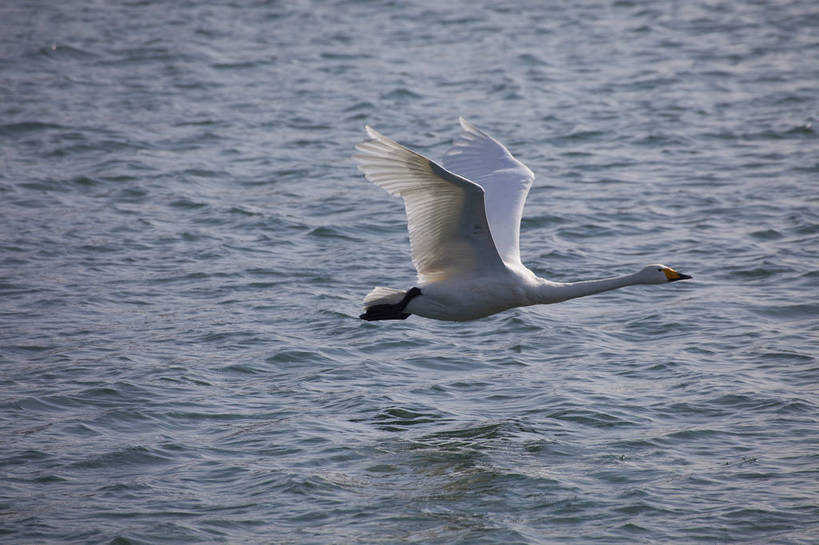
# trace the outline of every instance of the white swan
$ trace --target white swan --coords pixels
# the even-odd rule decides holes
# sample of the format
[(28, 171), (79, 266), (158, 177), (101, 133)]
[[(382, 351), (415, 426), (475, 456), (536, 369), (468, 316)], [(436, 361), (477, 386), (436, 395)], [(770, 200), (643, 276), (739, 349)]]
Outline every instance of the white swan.
[(438, 320), (463, 321), (477, 319), (515, 307), (553, 303), (636, 284), (658, 284), (691, 278), (663, 265), (650, 265), (631, 275), (572, 283), (556, 283), (538, 277), (521, 263), (519, 251), (519, 229), (525, 199), (535, 175), (501, 144), (460, 117), (462, 132), (445, 156), (441, 165), (366, 127), (370, 139), (358, 145), (354, 158), (367, 179), (404, 200), (407, 215), (413, 262), (418, 273), (418, 285), (407, 291), (377, 287), (364, 298), (364, 321), (404, 319), (413, 314)]

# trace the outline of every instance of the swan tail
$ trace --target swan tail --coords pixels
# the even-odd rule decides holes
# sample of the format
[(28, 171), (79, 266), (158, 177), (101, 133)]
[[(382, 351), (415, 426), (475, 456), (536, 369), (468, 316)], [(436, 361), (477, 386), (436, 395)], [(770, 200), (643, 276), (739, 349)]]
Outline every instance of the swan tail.
[(413, 288), (408, 291), (382, 287), (376, 287), (366, 296), (363, 303), (364, 313), (360, 315), (361, 319), (369, 321), (386, 320), (403, 320), (411, 315), (403, 311), (411, 299), (421, 293), (420, 288)]
[(394, 304), (399, 302), (403, 298), (407, 291), (383, 287), (376, 287), (365, 297), (363, 302), (364, 310), (376, 304)]

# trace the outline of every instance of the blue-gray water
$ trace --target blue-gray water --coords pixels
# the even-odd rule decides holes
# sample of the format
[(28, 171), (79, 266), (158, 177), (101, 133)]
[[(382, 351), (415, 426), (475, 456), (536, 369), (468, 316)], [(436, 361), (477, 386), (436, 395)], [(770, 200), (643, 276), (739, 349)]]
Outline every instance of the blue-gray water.
[[(819, 150), (819, 9), (814, 1), (746, 2), (473, 2), (5, 2), (0, 11), (0, 538), (3, 543), (484, 544), (817, 543), (819, 532)], [(375, 285), (410, 287), (413, 281), (402, 203), (364, 180), (349, 157), (366, 124), (438, 158), (456, 135), (459, 114), (498, 137), (537, 174), (523, 221), (522, 256), (534, 271), (553, 280), (578, 280), (631, 272), (658, 261), (694, 275), (694, 280), (665, 286), (635, 287), (557, 305), (515, 310), (470, 323), (359, 321), (360, 299)]]

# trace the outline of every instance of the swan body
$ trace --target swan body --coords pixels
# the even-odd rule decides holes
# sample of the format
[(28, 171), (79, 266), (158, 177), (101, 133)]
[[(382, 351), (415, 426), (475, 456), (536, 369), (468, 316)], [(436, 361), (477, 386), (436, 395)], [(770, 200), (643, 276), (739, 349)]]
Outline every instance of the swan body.
[(370, 139), (358, 145), (354, 158), (367, 179), (404, 199), (412, 250), (412, 259), (418, 273), (418, 284), (409, 291), (378, 287), (365, 297), (363, 320), (404, 319), (413, 314), (438, 320), (465, 321), (481, 318), (515, 307), (554, 303), (636, 284), (658, 284), (691, 278), (663, 265), (650, 265), (633, 274), (596, 280), (559, 284), (539, 277), (521, 263), (519, 251), (519, 229), (525, 200), (535, 175), (497, 141), (461, 117), (461, 134), (439, 164), (366, 127)]

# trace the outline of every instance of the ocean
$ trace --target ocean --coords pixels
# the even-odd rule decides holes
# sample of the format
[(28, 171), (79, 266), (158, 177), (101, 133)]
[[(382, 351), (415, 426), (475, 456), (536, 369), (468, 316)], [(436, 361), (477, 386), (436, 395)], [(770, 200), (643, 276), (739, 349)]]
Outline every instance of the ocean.
[[(11, 544), (126, 544), (205, 543), (278, 544), (819, 544), (819, 151), (819, 7), (811, 0), (736, 2), (317, 1), (179, 2), (152, 0), (79, 2), (4, 2), (0, 17), (0, 542)], [(364, 179), (350, 158), (367, 125), (438, 160), (457, 136), (460, 115), (505, 143), (536, 175), (522, 221), (521, 256), (532, 271), (555, 281), (575, 281), (629, 273), (658, 262), (694, 276), (687, 282), (629, 288), (554, 305), (515, 309), (472, 322), (450, 323), (419, 318), (371, 323), (358, 320), (362, 297), (375, 285), (409, 289), (415, 281), (402, 202)]]

